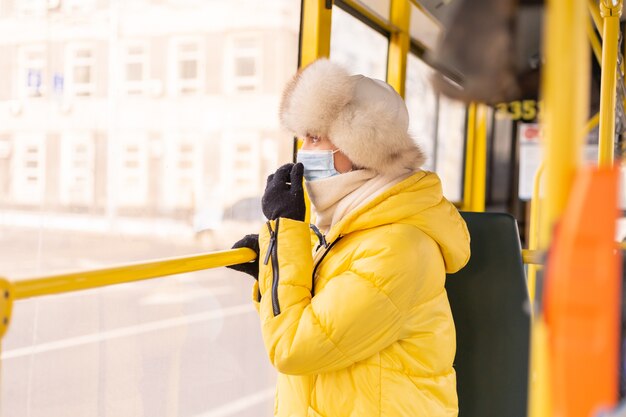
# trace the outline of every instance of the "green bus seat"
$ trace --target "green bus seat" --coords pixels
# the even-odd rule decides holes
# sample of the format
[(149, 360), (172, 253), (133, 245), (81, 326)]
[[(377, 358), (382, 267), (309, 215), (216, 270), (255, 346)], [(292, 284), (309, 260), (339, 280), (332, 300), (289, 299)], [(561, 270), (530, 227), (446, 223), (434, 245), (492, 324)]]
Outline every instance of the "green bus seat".
[(467, 266), (457, 273), (448, 275), (446, 285), (457, 332), (457, 351), (454, 365), (457, 373), (457, 385), (459, 400), (459, 417), (526, 417), (527, 411), (530, 323), (530, 311), (527, 287), (516, 220), (511, 215), (500, 213), (482, 213), (462, 212), (471, 236), (471, 257)]

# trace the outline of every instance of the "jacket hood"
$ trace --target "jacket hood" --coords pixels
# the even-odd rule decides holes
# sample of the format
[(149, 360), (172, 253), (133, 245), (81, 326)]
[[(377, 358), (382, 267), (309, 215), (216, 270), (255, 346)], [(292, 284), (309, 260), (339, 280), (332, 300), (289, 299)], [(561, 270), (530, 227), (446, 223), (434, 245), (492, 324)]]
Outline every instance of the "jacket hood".
[(440, 181), (435, 173), (423, 171), (419, 171), (379, 195), (368, 203), (349, 214), (339, 222), (329, 231), (327, 238), (330, 242), (340, 235), (394, 223), (412, 224), (436, 241), (440, 248), (445, 262), (447, 273), (453, 273), (461, 269), (468, 262), (470, 255), (470, 237), (465, 223), (455, 206), (444, 198)]

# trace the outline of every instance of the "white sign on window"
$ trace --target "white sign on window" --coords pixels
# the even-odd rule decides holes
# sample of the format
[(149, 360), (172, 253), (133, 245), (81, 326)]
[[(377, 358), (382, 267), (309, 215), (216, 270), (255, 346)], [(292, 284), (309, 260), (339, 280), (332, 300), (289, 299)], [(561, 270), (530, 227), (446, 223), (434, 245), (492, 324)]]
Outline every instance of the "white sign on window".
[[(520, 150), (519, 167), (519, 185), (518, 194), (520, 199), (525, 200), (530, 200), (532, 196), (535, 175), (543, 159), (543, 153), (541, 141), (541, 130), (539, 124), (535, 123), (519, 123), (518, 128), (518, 133)], [(589, 163), (596, 163), (598, 153), (597, 134), (597, 130), (588, 135), (587, 142), (584, 148), (584, 160)]]

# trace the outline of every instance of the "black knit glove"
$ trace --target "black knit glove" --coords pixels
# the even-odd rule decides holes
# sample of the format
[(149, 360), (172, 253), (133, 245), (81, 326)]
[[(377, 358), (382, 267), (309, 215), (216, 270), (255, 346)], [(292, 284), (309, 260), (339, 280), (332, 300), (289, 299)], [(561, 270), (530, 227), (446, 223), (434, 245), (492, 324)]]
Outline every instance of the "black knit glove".
[(233, 269), (250, 275), (256, 280), (258, 280), (259, 270), (259, 256), (260, 250), (258, 240), (258, 234), (249, 234), (237, 242), (233, 245), (232, 249), (243, 248), (249, 248), (256, 252), (257, 256), (255, 260), (251, 262), (227, 266), (227, 268)]
[(282, 166), (273, 174), (268, 177), (265, 192), (262, 198), (262, 209), (265, 216), (270, 220), (274, 220), (280, 217), (288, 218), (299, 221), (304, 221), (306, 210), (302, 183), (303, 179), (303, 166), (300, 162), (296, 164), (290, 163)]

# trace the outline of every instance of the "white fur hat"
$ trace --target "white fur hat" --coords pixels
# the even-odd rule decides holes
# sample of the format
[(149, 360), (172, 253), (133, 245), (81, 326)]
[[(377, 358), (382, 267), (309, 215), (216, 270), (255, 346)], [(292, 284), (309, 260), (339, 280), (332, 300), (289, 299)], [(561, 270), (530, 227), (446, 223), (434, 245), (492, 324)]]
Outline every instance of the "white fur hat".
[(342, 67), (325, 59), (319, 59), (303, 69), (288, 83), (284, 91), (280, 108), (280, 117), (283, 127), (299, 136), (312, 135), (327, 137), (357, 166), (371, 169), (384, 174), (398, 172), (406, 168), (416, 170), (425, 162), (424, 154), (408, 132), (409, 116), (404, 100), (387, 83), (361, 75), (351, 75)]

